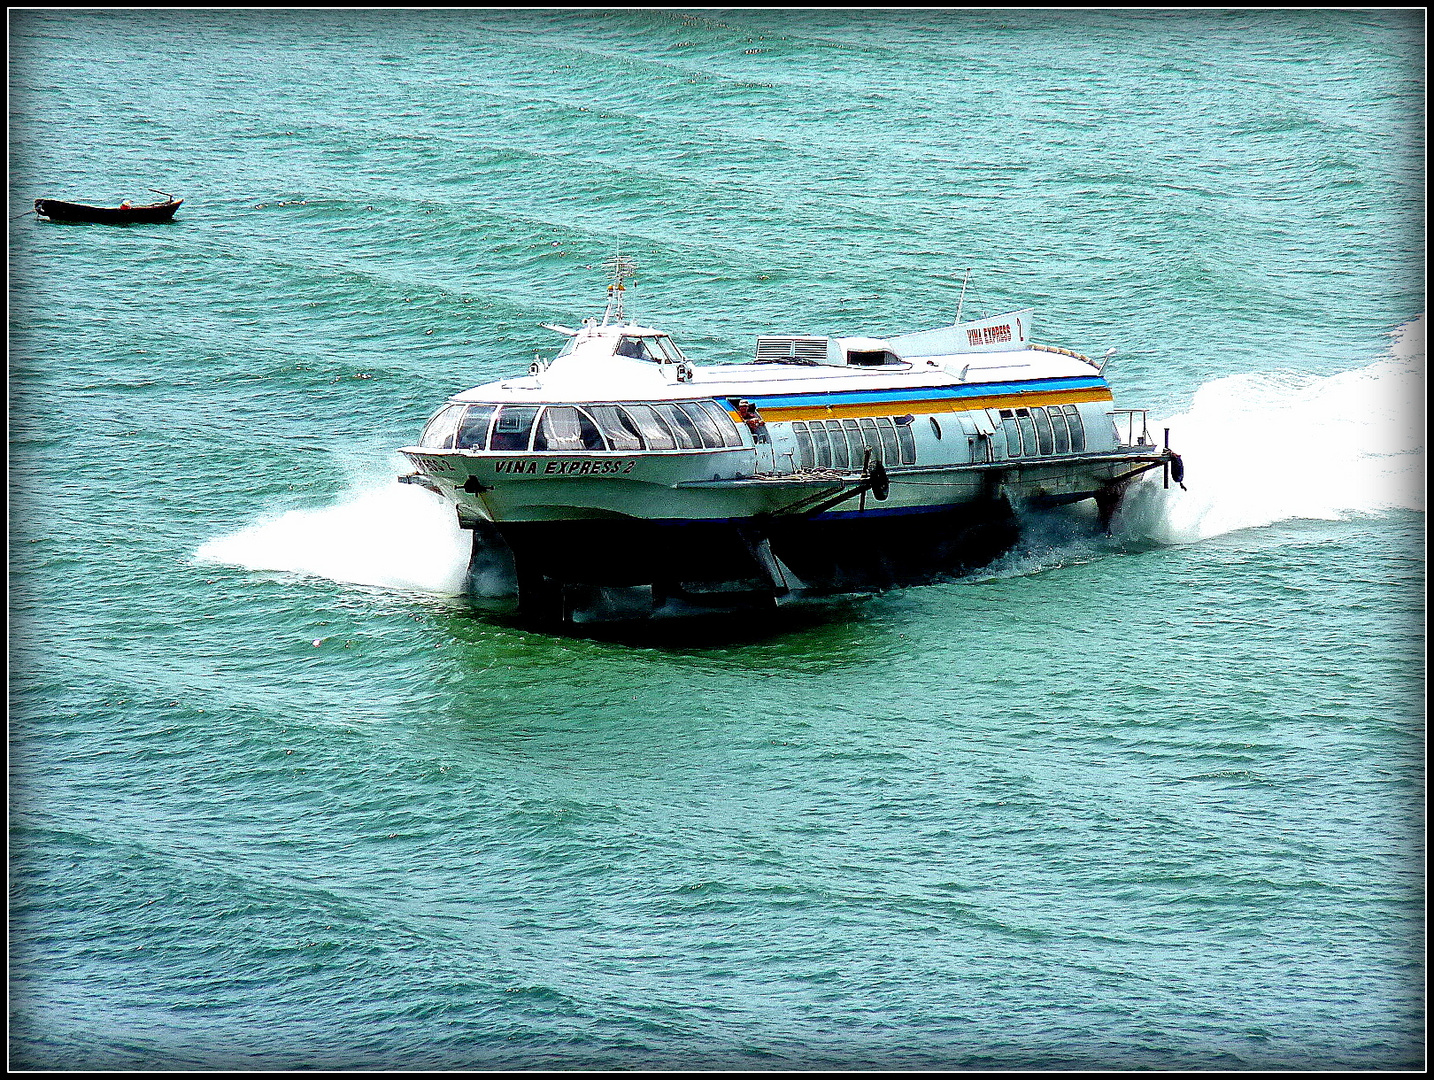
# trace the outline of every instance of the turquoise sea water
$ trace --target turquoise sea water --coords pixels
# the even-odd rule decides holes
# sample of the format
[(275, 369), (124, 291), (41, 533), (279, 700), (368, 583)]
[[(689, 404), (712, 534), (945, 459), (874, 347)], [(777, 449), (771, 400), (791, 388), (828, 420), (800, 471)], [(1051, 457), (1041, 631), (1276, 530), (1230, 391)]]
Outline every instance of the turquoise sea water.
[[(10, 86), (10, 1064), (39, 1069), (333, 1068), (1418, 1068), (1423, 1051), (1423, 437), (1424, 25), (1422, 12), (12, 12)], [(428, 494), (393, 483), (403, 446), (448, 393), (522, 369), (555, 339), (536, 324), (596, 313), (603, 260), (619, 246), (643, 268), (628, 306), (708, 362), (745, 360), (758, 332), (887, 333), (949, 322), (970, 266), (966, 315), (1034, 305), (1038, 339), (1097, 355), (1110, 345), (1118, 405), (1150, 407), (1187, 459), (1189, 492), (1142, 488), (1105, 541), (1036, 520), (1023, 546), (980, 575), (860, 601), (733, 640), (626, 643), (524, 633), (455, 597), (464, 538)], [(63, 226), (20, 216), (37, 196), (110, 204), (156, 187), (187, 198), (170, 226)]]

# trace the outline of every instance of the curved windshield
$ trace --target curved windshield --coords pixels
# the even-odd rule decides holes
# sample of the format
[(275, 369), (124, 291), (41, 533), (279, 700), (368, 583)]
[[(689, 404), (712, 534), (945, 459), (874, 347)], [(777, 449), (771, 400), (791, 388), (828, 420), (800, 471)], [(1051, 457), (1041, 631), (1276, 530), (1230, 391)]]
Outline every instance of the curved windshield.
[(656, 362), (679, 362), (686, 358), (670, 337), (663, 335), (657, 336), (622, 336), (614, 350), (616, 355)]
[(449, 405), (440, 410), (428, 423), (420, 437), (418, 445), (425, 448), (444, 449), (452, 448), (455, 428), (465, 409), (463, 405)]
[(654, 339), (649, 346), (650, 351), (659, 351), (670, 361), (677, 362), (685, 359), (683, 354), (670, 337), (662, 336)]
[(743, 447), (742, 433), (727, 411), (710, 398), (701, 401), (570, 405), (540, 405), (450, 404), (438, 412), (426, 426), (418, 444), (425, 448), (470, 450), (556, 452), (722, 449)]

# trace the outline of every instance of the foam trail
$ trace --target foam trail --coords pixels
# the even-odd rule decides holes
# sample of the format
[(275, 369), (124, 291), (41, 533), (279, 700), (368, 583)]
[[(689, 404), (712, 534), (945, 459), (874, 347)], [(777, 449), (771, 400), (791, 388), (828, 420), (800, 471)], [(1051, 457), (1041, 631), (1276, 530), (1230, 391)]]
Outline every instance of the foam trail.
[(1424, 316), (1420, 316), (1393, 332), (1394, 343), (1387, 356), (1363, 368), (1324, 378), (1288, 371), (1230, 376), (1199, 388), (1188, 412), (1151, 425), (1154, 435), (1168, 425), (1172, 444), (1186, 462), (1188, 491), (1162, 488), (1158, 471), (1132, 488), (1114, 525), (1117, 536), (1177, 544), (1297, 518), (1334, 520), (1397, 509), (1423, 510)]
[(204, 544), (195, 554), (196, 561), (239, 566), (248, 569), (292, 572), (363, 585), (455, 595), (464, 590), (471, 535), (459, 529), (451, 506), (429, 491), (394, 481), (383, 487), (359, 492), (335, 506), (313, 510), (295, 510)]

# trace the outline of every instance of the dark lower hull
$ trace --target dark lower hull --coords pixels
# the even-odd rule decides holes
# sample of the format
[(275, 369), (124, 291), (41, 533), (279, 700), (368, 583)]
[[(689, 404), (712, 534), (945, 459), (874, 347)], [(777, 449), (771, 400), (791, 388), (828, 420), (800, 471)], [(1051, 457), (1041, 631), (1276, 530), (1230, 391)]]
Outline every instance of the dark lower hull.
[(516, 599), (521, 620), (543, 626), (607, 624), (768, 612), (802, 602), (930, 582), (984, 566), (1012, 548), (1021, 534), (1018, 520), (1007, 501), (995, 500), (934, 512), (894, 515), (872, 513), (731, 523), (604, 521), (481, 524), (476, 528), (468, 581), (473, 596)]
[(36, 213), (53, 221), (62, 222), (118, 224), (153, 223), (171, 221), (182, 200), (174, 200), (161, 204), (125, 207), (100, 207), (65, 202), (57, 200), (39, 199), (33, 204)]

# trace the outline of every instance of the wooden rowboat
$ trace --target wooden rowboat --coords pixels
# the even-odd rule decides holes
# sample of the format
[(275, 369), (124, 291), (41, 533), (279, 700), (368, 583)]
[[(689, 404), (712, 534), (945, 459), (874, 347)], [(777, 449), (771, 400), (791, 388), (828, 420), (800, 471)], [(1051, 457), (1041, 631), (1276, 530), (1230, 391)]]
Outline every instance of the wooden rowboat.
[(34, 203), (34, 212), (53, 221), (105, 223), (111, 224), (148, 223), (171, 221), (178, 207), (185, 200), (169, 198), (166, 202), (142, 205), (123, 205), (115, 207), (95, 206), (50, 199), (37, 199)]

